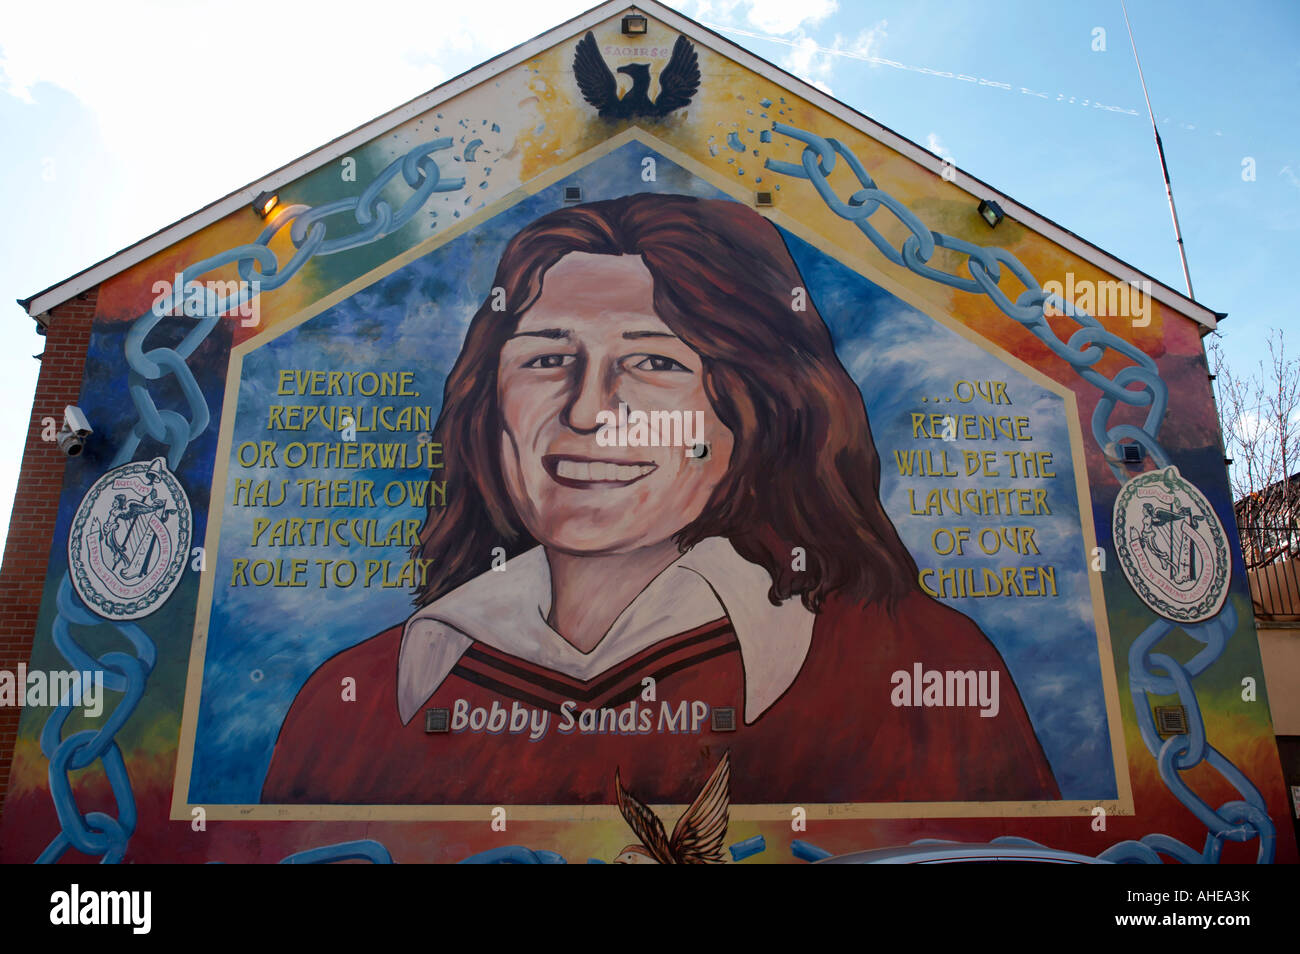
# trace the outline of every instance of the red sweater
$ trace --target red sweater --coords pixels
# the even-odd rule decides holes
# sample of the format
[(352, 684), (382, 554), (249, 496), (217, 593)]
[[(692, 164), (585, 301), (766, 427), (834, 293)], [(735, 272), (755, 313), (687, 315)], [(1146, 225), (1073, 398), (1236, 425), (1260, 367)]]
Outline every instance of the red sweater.
[[(282, 726), (262, 791), (264, 804), (613, 804), (615, 768), (628, 789), (646, 803), (690, 803), (726, 750), (731, 752), (731, 801), (735, 804), (1059, 800), (1052, 772), (998, 651), (968, 618), (916, 591), (890, 617), (877, 607), (853, 608), (831, 600), (817, 619), (807, 659), (791, 687), (750, 725), (744, 723), (744, 672), (737, 640), (726, 618), (661, 641), (586, 683), (475, 642), (411, 722), (403, 726), (397, 708), (397, 665), (403, 625), (395, 626), (331, 658), (314, 673), (299, 693)], [(926, 670), (984, 670), (998, 672), (999, 711), (995, 717), (981, 717), (979, 706), (898, 706), (892, 674), (901, 669), (911, 676), (916, 662)], [(424, 710), (446, 708), (451, 732), (426, 733)], [(716, 709), (734, 709), (733, 732), (712, 724)], [(642, 700), (642, 678), (655, 678), (655, 702)], [(344, 678), (355, 678), (355, 701), (345, 701)]]

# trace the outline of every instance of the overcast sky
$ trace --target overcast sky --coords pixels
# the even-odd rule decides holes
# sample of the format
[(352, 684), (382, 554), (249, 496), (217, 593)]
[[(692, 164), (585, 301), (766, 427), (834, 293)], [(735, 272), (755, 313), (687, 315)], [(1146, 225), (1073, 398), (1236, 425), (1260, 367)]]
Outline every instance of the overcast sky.
[[(54, 3), (0, 5), (0, 206), (6, 211), (0, 245), (0, 528), (7, 528), (43, 342), (15, 300), (35, 293), (465, 70), (589, 8), (590, 2), (483, 0), (457, 5), (402, 2), (180, 2)], [(1154, 144), (1118, 0), (1045, 5), (1037, 0), (884, 0), (870, 3), (829, 0), (689, 0), (678, 7), (753, 52), (790, 70), (1147, 273), (1181, 290), (1183, 282)], [(1131, 0), (1129, 12), (1167, 153), (1197, 300), (1228, 315), (1222, 338), (1230, 360), (1243, 371), (1260, 359), (1268, 329), (1289, 325), (1300, 221), (1300, 5), (1288, 0), (1223, 3)], [(925, 73), (920, 68), (972, 75), (1012, 87), (972, 84)]]

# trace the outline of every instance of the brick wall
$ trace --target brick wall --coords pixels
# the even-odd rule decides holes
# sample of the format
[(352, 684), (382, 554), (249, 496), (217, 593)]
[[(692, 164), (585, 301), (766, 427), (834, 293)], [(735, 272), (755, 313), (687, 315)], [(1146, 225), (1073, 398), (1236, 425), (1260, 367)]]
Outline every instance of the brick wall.
[[(61, 428), (64, 406), (78, 402), (96, 303), (97, 288), (54, 308), (45, 341), (45, 350), (34, 399), (7, 540), (0, 569), (0, 670), (15, 671), (18, 664), (29, 661), (67, 458), (59, 450), (55, 443), (42, 440), (42, 417), (53, 416)], [(7, 792), (10, 768), (20, 711), (17, 707), (0, 707), (0, 812)]]

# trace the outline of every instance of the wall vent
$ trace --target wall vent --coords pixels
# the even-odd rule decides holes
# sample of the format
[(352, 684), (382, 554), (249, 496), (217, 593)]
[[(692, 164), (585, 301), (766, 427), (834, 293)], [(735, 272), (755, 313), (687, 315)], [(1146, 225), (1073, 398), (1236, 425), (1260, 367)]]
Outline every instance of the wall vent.
[(426, 710), (425, 717), (425, 733), (449, 733), (450, 712), (449, 708), (431, 708)]
[(1158, 733), (1163, 737), (1188, 734), (1188, 727), (1186, 709), (1180, 705), (1172, 706), (1156, 706), (1154, 712)]
[(716, 707), (711, 710), (711, 726), (713, 732), (732, 732), (736, 730), (735, 713), (735, 707)]

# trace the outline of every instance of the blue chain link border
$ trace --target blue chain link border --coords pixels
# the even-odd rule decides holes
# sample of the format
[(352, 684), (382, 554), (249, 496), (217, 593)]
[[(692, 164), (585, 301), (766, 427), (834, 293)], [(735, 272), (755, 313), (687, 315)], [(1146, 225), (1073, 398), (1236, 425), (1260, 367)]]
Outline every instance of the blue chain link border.
[[(130, 325), (124, 348), (128, 369), (128, 391), (138, 417), (110, 464), (110, 471), (132, 460), (145, 438), (166, 446), (167, 467), (175, 472), (189, 444), (207, 428), (211, 418), (202, 391), (187, 361), (222, 319), (262, 293), (283, 286), (313, 257), (334, 254), (375, 242), (406, 225), (434, 193), (463, 189), (465, 178), (443, 178), (433, 154), (453, 147), (453, 138), (444, 137), (418, 145), (385, 167), (359, 195), (315, 206), (292, 205), (277, 214), (252, 244), (241, 245), (185, 268), (168, 299), (161, 299)], [(105, 688), (124, 694), (101, 728), (61, 737), (65, 721), (80, 701), (80, 685), (64, 696), (40, 732), (41, 751), (49, 761), (50, 792), (61, 829), (37, 859), (37, 863), (56, 863), (71, 847), (109, 863), (121, 862), (137, 822), (137, 807), (116, 734), (136, 710), (157, 657), (157, 646), (136, 623), (112, 621), (88, 610), (75, 594), (66, 572), (59, 582), (52, 633), (55, 645), (74, 671), (101, 673)], [(187, 286), (204, 274), (234, 263), (242, 280), (238, 290), (215, 298), (215, 311), (199, 319), (174, 348), (144, 348), (149, 335), (168, 313), (182, 314)], [(117, 817), (101, 812), (82, 813), (75, 801), (70, 774), (98, 762), (102, 763), (116, 802)], [(392, 861), (386, 849), (374, 841), (320, 847), (289, 856), (281, 863), (315, 863), (361, 858), (379, 863)], [(134, 647), (136, 656), (113, 651), (95, 659), (73, 636), (71, 627), (112, 627)], [(148, 385), (170, 375), (175, 378), (191, 416), (156, 407)], [(397, 211), (379, 193), (400, 173), (413, 191)], [(325, 218), (348, 211), (361, 230), (328, 240)], [(283, 267), (268, 244), (288, 224), (295, 251)]]
[[(855, 225), (888, 260), (925, 278), (970, 293), (983, 293), (1103, 393), (1092, 418), (1092, 432), (1116, 478), (1125, 481), (1118, 458), (1120, 442), (1139, 442), (1160, 468), (1171, 462), (1156, 438), (1168, 403), (1168, 391), (1151, 357), (1060, 296), (1045, 292), (1029, 270), (1007, 249), (979, 246), (930, 230), (899, 200), (878, 188), (856, 156), (839, 142), (775, 121), (773, 131), (805, 143), (800, 164), (767, 159), (764, 165), (774, 173), (809, 180), (831, 211)], [(443, 180), (432, 153), (452, 147), (452, 139), (445, 137), (420, 145), (386, 167), (358, 196), (311, 207), (296, 204), (283, 210), (252, 244), (239, 246), (186, 268), (173, 292), (172, 307), (181, 308), (187, 283), (218, 268), (235, 263), (243, 283), (237, 293), (220, 298), (215, 313), (199, 320), (176, 347), (143, 350), (147, 337), (168, 310), (159, 306), (137, 318), (127, 335), (128, 390), (139, 416), (109, 468), (131, 461), (145, 437), (166, 445), (169, 469), (176, 470), (187, 446), (209, 425), (209, 410), (187, 360), (225, 314), (290, 280), (310, 259), (368, 245), (404, 226), (434, 193), (464, 188), (464, 178)], [(1112, 846), (1097, 857), (1112, 861), (1162, 863), (1161, 852), (1185, 863), (1217, 863), (1225, 841), (1260, 840), (1258, 862), (1272, 861), (1276, 832), (1259, 791), (1233, 763), (1206, 742), (1203, 716), (1190, 680), (1218, 661), (1238, 620), (1230, 601), (1215, 618), (1196, 626), (1161, 619), (1150, 625), (1131, 647), (1129, 681), (1143, 739), (1171, 793), (1209, 829), (1201, 853), (1169, 836), (1156, 833)], [(71, 846), (106, 863), (121, 862), (137, 820), (135, 800), (115, 735), (136, 709), (156, 660), (156, 646), (138, 625), (99, 618), (76, 599), (66, 573), (59, 584), (52, 638), (68, 663), (78, 670), (101, 673), (106, 688), (125, 694), (102, 727), (61, 738), (65, 720), (80, 701), (80, 687), (65, 695), (41, 732), (41, 751), (50, 761), (50, 792), (62, 828), (36, 861), (57, 862)], [(78, 810), (68, 774), (102, 760), (118, 809), (118, 816)], [(1214, 810), (1190, 789), (1179, 773), (1207, 761), (1243, 796)], [(311, 849), (285, 858), (281, 863), (316, 863), (361, 858), (379, 863), (392, 862), (388, 851), (376, 841), (362, 841)], [(70, 625), (111, 626), (136, 649), (136, 656), (114, 651), (94, 659), (71, 636)], [(1190, 732), (1159, 741), (1151, 710), (1152, 696), (1176, 695), (1188, 711)], [(174, 375), (192, 416), (157, 408), (146, 383)], [(1178, 627), (1206, 647), (1186, 666), (1153, 648)], [(897, 249), (867, 220), (883, 206), (911, 232)], [(937, 247), (966, 254), (970, 279), (944, 272), (927, 264)], [(828, 180), (840, 156), (861, 185), (845, 201), (838, 198)], [(400, 172), (414, 192), (396, 213), (378, 194)], [(1109, 347), (1136, 362), (1109, 379), (1092, 369)], [(1117, 403), (1150, 408), (1143, 426), (1108, 425)], [(350, 211), (361, 231), (328, 240), (325, 217)], [(559, 855), (514, 847), (502, 849), (514, 863), (563, 863)], [(295, 252), (283, 269), (268, 243), (289, 224)], [(1063, 343), (1047, 322), (1046, 307), (1081, 326)], [(1002, 265), (1026, 288), (1013, 303), (999, 287)]]
[[(1006, 315), (1019, 323), (1102, 393), (1092, 418), (1092, 434), (1121, 485), (1129, 478), (1118, 463), (1121, 443), (1138, 442), (1160, 469), (1170, 465), (1169, 456), (1156, 438), (1168, 405), (1168, 392), (1153, 358), (1062, 297), (1045, 291), (1026, 266), (1006, 249), (979, 246), (929, 229), (903, 203), (880, 188), (851, 150), (838, 141), (776, 121), (772, 131), (804, 143), (799, 164), (768, 159), (764, 167), (776, 174), (808, 180), (831, 211), (855, 226), (889, 261), (929, 280), (967, 292), (985, 294)], [(1129, 654), (1129, 683), (1142, 737), (1167, 788), (1208, 830), (1205, 846), (1200, 852), (1167, 835), (1153, 834), (1115, 844), (1097, 856), (1109, 861), (1161, 863), (1160, 852), (1185, 863), (1216, 863), (1226, 842), (1259, 839), (1258, 863), (1273, 861), (1276, 831), (1258, 789), (1228, 758), (1207, 743), (1203, 714), (1190, 681), (1220, 659), (1238, 620), (1230, 600), (1215, 617), (1196, 626), (1159, 618), (1136, 639)], [(1179, 774), (1207, 762), (1243, 797), (1212, 809)], [(1155, 728), (1152, 697), (1176, 695), (1187, 711), (1189, 732), (1161, 740)], [(1186, 664), (1154, 650), (1161, 641), (1179, 629), (1206, 647)], [(910, 233), (898, 249), (868, 221), (881, 208), (887, 209)], [(944, 272), (927, 264), (937, 247), (964, 253), (970, 278)], [(838, 159), (843, 159), (860, 186), (844, 201), (828, 182)], [(1108, 423), (1118, 403), (1149, 408), (1143, 426)], [(1109, 348), (1136, 362), (1107, 379), (1094, 369)], [(1081, 326), (1063, 342), (1048, 323), (1047, 308)], [(1003, 266), (1025, 288), (1013, 302), (999, 287)]]

